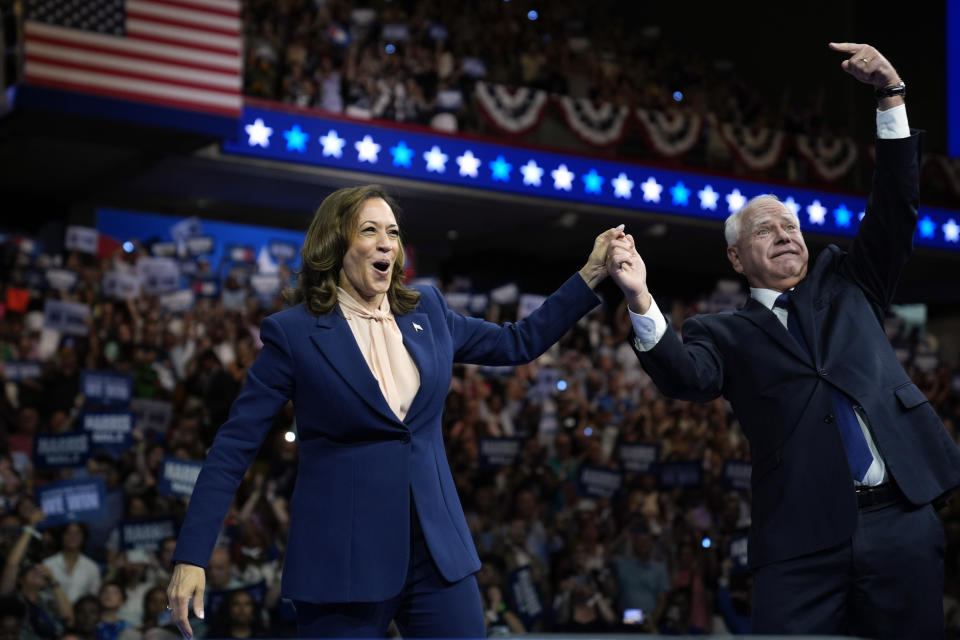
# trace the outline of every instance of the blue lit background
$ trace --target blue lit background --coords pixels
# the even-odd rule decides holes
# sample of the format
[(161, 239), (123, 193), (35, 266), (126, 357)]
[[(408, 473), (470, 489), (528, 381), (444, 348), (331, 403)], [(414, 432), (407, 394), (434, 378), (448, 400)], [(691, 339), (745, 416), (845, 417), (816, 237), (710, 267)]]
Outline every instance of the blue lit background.
[[(854, 236), (867, 201), (862, 197), (699, 174), (529, 149), (364, 123), (247, 106), (240, 121), (236, 138), (222, 143), (225, 152), (273, 159), (525, 195), (709, 219), (721, 220), (751, 197), (764, 193), (774, 193), (797, 214), (805, 232), (847, 236)], [(922, 206), (915, 240), (917, 245), (960, 251), (960, 212)]]
[(951, 156), (960, 158), (960, 0), (947, 0), (946, 5), (946, 55), (947, 109), (948, 151)]

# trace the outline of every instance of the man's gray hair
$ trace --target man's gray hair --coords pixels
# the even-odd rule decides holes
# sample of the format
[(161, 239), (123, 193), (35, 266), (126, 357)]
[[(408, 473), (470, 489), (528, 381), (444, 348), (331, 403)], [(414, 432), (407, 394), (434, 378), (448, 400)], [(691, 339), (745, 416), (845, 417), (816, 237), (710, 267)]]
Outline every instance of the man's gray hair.
[[(746, 202), (744, 206), (737, 211), (730, 214), (726, 219), (724, 225), (724, 234), (728, 246), (736, 245), (739, 240), (740, 234), (740, 220), (743, 213), (755, 206), (758, 202), (769, 201), (781, 202), (777, 196), (770, 194), (762, 194), (752, 198)], [(799, 227), (799, 218), (797, 221)]]

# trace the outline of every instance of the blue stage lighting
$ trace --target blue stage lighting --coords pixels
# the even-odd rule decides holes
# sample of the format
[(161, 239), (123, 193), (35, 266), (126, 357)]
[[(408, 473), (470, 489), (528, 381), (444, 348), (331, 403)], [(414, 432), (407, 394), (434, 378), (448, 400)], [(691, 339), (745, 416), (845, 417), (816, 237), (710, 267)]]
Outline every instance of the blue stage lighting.
[(532, 21), (536, 21), (538, 18), (538, 12), (534, 10), (530, 10), (527, 14), (528, 19)]
[(701, 542), (702, 546), (704, 549), (708, 549), (711, 547), (712, 543), (711, 539), (708, 537), (704, 537)]
[(395, 53), (396, 51), (396, 47), (392, 43), (388, 43), (385, 47), (385, 50), (386, 54), (391, 55)]
[(558, 379), (556, 386), (559, 391), (563, 391), (567, 389), (567, 383), (565, 380), (561, 379), (559, 381)]
[(672, 96), (675, 102), (680, 102), (683, 100), (683, 93), (680, 91), (675, 91)]
[(123, 250), (127, 253), (131, 253), (133, 252), (135, 248), (134, 244), (130, 241), (125, 241), (122, 246)]

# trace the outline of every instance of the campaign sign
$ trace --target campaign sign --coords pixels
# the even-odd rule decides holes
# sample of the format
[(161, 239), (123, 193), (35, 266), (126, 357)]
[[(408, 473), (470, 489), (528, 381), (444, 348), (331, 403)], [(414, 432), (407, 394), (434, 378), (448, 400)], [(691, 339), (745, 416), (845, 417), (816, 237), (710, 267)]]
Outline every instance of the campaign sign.
[(522, 442), (520, 438), (479, 437), (478, 441), (479, 451), (479, 464), (483, 467), (498, 467), (513, 466), (521, 453)]
[(250, 284), (258, 297), (270, 297), (278, 293), (281, 285), (278, 274), (267, 274), (257, 273), (250, 276)]
[(130, 408), (135, 417), (135, 427), (144, 433), (151, 431), (157, 434), (165, 434), (171, 422), (172, 412), (172, 406), (170, 402), (143, 398), (133, 398), (130, 403)]
[(193, 284), (193, 290), (198, 297), (206, 299), (215, 299), (219, 297), (220, 293), (220, 283), (218, 279), (211, 277), (202, 278), (196, 279)]
[(141, 279), (138, 275), (119, 271), (110, 271), (105, 274), (101, 283), (101, 289), (104, 296), (111, 298), (124, 300), (139, 295), (141, 284)]
[(90, 435), (90, 442), (94, 450), (104, 449), (113, 454), (118, 456), (132, 445), (132, 432), (134, 425), (134, 416), (132, 412), (86, 412), (81, 415), (80, 423), (82, 429)]
[(522, 294), (519, 298), (517, 317), (518, 320), (525, 318), (542, 305), (546, 299), (546, 296), (531, 294)]
[(253, 247), (248, 245), (228, 245), (226, 252), (227, 260), (234, 263), (252, 263), (255, 261), (256, 253)]
[(8, 361), (3, 363), (6, 381), (11, 382), (20, 382), (28, 380), (37, 380), (42, 376), (43, 370), (42, 363), (37, 361)]
[(748, 567), (748, 535), (742, 535), (732, 539), (729, 545), (729, 555), (735, 567), (745, 569)]
[(81, 374), (80, 392), (84, 395), (86, 405), (128, 406), (132, 397), (132, 375), (105, 371), (83, 370)]
[(177, 255), (178, 251), (177, 244), (173, 242), (156, 242), (151, 245), (150, 250), (151, 255), (158, 257), (173, 257)]
[(198, 475), (202, 467), (202, 462), (165, 457), (163, 461), (158, 490), (161, 494), (182, 497), (189, 497), (192, 493)]
[(198, 262), (193, 259), (188, 258), (179, 260), (178, 264), (181, 275), (190, 279), (194, 278), (199, 268)]
[(71, 291), (77, 283), (79, 276), (77, 272), (69, 269), (59, 268), (48, 268), (45, 273), (46, 282), (49, 288), (62, 291)]
[(36, 434), (34, 441), (33, 459), (35, 468), (44, 469), (80, 467), (85, 465), (90, 455), (91, 449), (90, 435), (85, 432), (72, 432), (61, 434)]
[(509, 596), (518, 615), (528, 628), (539, 618), (543, 616), (545, 611), (539, 592), (533, 579), (531, 568), (527, 565), (508, 573), (508, 580), (510, 592)]
[(739, 490), (749, 490), (751, 487), (751, 473), (752, 467), (751, 463), (737, 460), (725, 460), (723, 470), (723, 478), (725, 486), (730, 489)]
[(519, 289), (515, 283), (509, 283), (492, 290), (490, 293), (491, 298), (496, 304), (503, 305), (511, 304), (517, 302), (519, 295)]
[(39, 527), (44, 528), (62, 525), (71, 522), (83, 522), (107, 519), (108, 515), (104, 479), (97, 477), (63, 481), (41, 486), (36, 489), (36, 503), (46, 515), (46, 519), (40, 523)]
[(458, 313), (464, 314), (468, 312), (471, 293), (463, 292), (447, 292), (443, 294), (448, 307), (452, 310)]
[(178, 532), (175, 520), (171, 518), (126, 520), (121, 522), (120, 529), (121, 548), (125, 550), (140, 549), (151, 551), (158, 551), (162, 542), (168, 538), (176, 538)]
[(215, 238), (211, 236), (195, 236), (186, 239), (185, 244), (188, 255), (195, 257), (207, 255), (214, 253), (215, 243)]
[(162, 294), (159, 299), (162, 308), (169, 313), (181, 313), (189, 311), (193, 308), (195, 300), (195, 295), (192, 289), (182, 289), (180, 290)]
[(698, 486), (702, 483), (702, 463), (699, 461), (683, 461), (679, 462), (661, 462), (658, 466), (660, 488), (666, 488)]
[(179, 287), (180, 279), (180, 271), (178, 262), (174, 258), (156, 257), (146, 257), (140, 259), (137, 265), (144, 291), (151, 294), (160, 294), (175, 290)]
[(287, 263), (291, 262), (295, 259), (298, 252), (298, 247), (293, 243), (277, 240), (271, 240), (268, 246), (268, 250), (271, 257), (278, 261), (282, 261)]
[(578, 479), (578, 488), (581, 494), (587, 496), (605, 498), (613, 497), (621, 488), (623, 481), (623, 473), (618, 471), (596, 467), (585, 466), (580, 468)]
[(99, 233), (97, 229), (83, 226), (70, 225), (66, 227), (65, 240), (65, 249), (78, 251), (91, 254), (96, 254), (99, 242)]
[(660, 448), (658, 444), (636, 443), (621, 443), (619, 446), (619, 455), (622, 468), (629, 472), (636, 473), (652, 473), (658, 460)]
[(90, 309), (86, 304), (49, 299), (44, 303), (44, 327), (62, 332), (67, 335), (84, 336), (88, 334), (88, 320), (90, 316)]

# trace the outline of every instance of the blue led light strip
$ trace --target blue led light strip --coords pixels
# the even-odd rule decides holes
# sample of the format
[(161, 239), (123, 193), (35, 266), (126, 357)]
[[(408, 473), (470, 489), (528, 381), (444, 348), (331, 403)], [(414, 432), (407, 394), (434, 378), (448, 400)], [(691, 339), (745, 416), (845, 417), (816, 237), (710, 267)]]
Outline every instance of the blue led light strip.
[[(772, 192), (797, 214), (805, 232), (853, 236), (865, 209), (866, 198), (776, 185), (535, 150), (384, 126), (246, 106), (235, 138), (223, 141), (224, 152), (504, 192), (708, 219), (722, 220), (753, 196)], [(915, 238), (918, 246), (960, 251), (960, 211), (923, 206)]]

